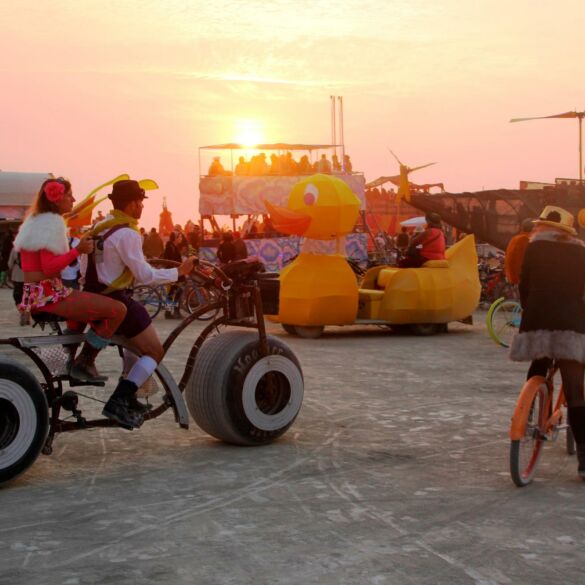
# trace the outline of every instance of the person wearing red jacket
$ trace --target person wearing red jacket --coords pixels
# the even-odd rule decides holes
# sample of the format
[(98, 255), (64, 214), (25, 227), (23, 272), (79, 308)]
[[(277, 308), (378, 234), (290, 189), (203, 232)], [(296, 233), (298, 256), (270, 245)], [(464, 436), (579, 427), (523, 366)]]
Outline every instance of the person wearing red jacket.
[[(51, 178), (44, 181), (14, 241), (14, 249), (20, 253), (21, 265), (24, 277), (23, 296), (18, 308), (21, 312), (34, 314), (40, 312), (50, 313), (66, 318), (69, 326), (73, 329), (79, 321), (91, 324), (84, 345), (78, 357), (71, 356), (70, 376), (85, 382), (105, 380), (97, 372), (94, 365), (95, 358), (101, 349), (106, 346), (125, 316), (126, 308), (123, 303), (100, 295), (83, 292), (64, 286), (60, 276), (61, 271), (79, 256), (93, 251), (94, 243), (92, 239), (82, 237), (76, 247), (70, 249), (65, 221), (63, 215), (71, 211), (74, 201), (70, 182), (62, 178)], [(72, 355), (76, 348), (69, 348)]]

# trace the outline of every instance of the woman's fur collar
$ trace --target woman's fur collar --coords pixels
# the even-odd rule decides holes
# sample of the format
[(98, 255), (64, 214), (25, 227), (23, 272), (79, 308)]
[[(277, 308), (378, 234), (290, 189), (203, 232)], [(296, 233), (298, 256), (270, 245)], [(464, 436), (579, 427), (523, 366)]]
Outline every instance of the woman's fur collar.
[(47, 249), (55, 254), (63, 254), (69, 252), (69, 244), (67, 234), (67, 228), (64, 220), (61, 215), (53, 213), (42, 213), (35, 215), (31, 215), (24, 221), (19, 230), (14, 242), (14, 248), (18, 251), (22, 250), (33, 251), (39, 251), (43, 249)]
[(548, 241), (558, 243), (569, 244), (581, 246), (585, 247), (585, 243), (581, 240), (567, 233), (563, 233), (556, 230), (545, 230), (533, 234), (530, 239), (530, 242), (543, 241)]

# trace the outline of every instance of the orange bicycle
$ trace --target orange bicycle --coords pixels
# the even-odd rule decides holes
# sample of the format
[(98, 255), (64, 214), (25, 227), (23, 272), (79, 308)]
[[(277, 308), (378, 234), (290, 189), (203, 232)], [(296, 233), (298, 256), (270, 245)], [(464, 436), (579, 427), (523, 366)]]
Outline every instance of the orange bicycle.
[(534, 376), (527, 380), (522, 389), (516, 404), (510, 427), (510, 471), (513, 482), (519, 487), (525, 486), (532, 482), (542, 453), (545, 441), (552, 441), (556, 440), (561, 430), (566, 430), (566, 450), (569, 455), (573, 455), (576, 451), (574, 437), (568, 424), (564, 423), (565, 417), (566, 401), (561, 384), (555, 400), (554, 377), (558, 369), (554, 364), (549, 370), (546, 377), (540, 376)]

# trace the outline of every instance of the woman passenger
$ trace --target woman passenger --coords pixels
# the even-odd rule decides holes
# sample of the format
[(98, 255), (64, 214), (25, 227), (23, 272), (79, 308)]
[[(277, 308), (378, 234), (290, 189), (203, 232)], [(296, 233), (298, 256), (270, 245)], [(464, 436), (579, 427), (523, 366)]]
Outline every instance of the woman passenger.
[[(414, 268), (422, 266), (426, 261), (445, 259), (445, 250), (446, 246), (444, 234), (441, 227), (441, 220), (438, 214), (429, 211), (425, 215), (427, 225), (426, 229), (411, 240), (408, 249), (406, 257), (398, 263), (401, 268)], [(417, 246), (421, 246), (420, 250)]]
[(573, 214), (559, 207), (547, 206), (535, 222), (535, 226), (531, 240), (526, 249), (521, 271), (519, 287), (522, 309), (522, 316), (519, 332), (511, 343), (510, 358), (515, 361), (531, 361), (527, 378), (537, 375), (545, 376), (553, 359), (558, 363), (568, 407), (568, 421), (577, 444), (578, 474), (585, 481), (585, 408), (584, 385), (585, 363), (585, 244), (576, 237)]
[[(101, 295), (77, 291), (63, 285), (60, 276), (61, 271), (80, 255), (93, 252), (94, 240), (82, 238), (75, 248), (70, 249), (65, 221), (62, 216), (71, 211), (74, 201), (70, 182), (64, 178), (50, 179), (44, 181), (20, 228), (14, 243), (15, 250), (20, 253), (21, 265), (24, 275), (23, 297), (19, 306), (20, 311), (27, 313), (45, 312), (64, 317), (70, 322), (88, 322), (91, 327), (86, 336), (86, 341), (78, 357), (72, 361), (70, 376), (88, 382), (104, 380), (97, 372), (94, 365), (95, 358), (101, 349), (106, 346), (125, 316), (126, 307), (120, 302)], [(70, 353), (75, 353), (75, 347), (69, 347)]]

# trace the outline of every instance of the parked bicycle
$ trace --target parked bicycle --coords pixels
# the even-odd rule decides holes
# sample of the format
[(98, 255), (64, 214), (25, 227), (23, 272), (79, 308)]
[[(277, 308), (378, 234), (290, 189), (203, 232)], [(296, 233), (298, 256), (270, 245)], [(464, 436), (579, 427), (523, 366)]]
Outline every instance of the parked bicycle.
[[(215, 294), (194, 280), (189, 279), (183, 283), (168, 285), (151, 286), (147, 285), (138, 285), (132, 289), (132, 297), (143, 305), (152, 320), (163, 310), (166, 318), (183, 318), (193, 313), (203, 306), (214, 302)], [(197, 320), (206, 321), (212, 319), (217, 314), (217, 310), (210, 310), (199, 315)]]
[(509, 348), (513, 337), (518, 331), (520, 326), (521, 320), (522, 309), (519, 301), (501, 297), (492, 303), (487, 314), (487, 327), (489, 335), (496, 343), (505, 348)]
[[(187, 327), (206, 311), (219, 310), (217, 317), (204, 328), (191, 347), (181, 378), (177, 383), (162, 362), (158, 365), (155, 374), (164, 391), (156, 395), (152, 408), (144, 417), (146, 423), (171, 409), (180, 428), (189, 428), (189, 412), (200, 428), (221, 441), (239, 445), (258, 445), (270, 443), (285, 433), (295, 420), (302, 405), (304, 384), (300, 364), (292, 351), (280, 340), (266, 334), (263, 314), (278, 314), (278, 280), (262, 273), (263, 265), (254, 258), (233, 263), (222, 268), (200, 261), (193, 275), (216, 295), (213, 303), (201, 307), (177, 325), (162, 345), (166, 352)], [(37, 375), (28, 367), (6, 357), (0, 357), (0, 484), (10, 480), (26, 470), (41, 453), (51, 455), (56, 434), (93, 428), (118, 426), (108, 418), (91, 418), (91, 408), (97, 401), (100, 410), (104, 400), (99, 398), (99, 389), (92, 396), (77, 391), (79, 386), (104, 386), (105, 382), (90, 384), (77, 382), (69, 376), (64, 345), (84, 343), (85, 335), (64, 335), (59, 317), (48, 313), (36, 313), (32, 316), (44, 326), (50, 326), (53, 331), (50, 335), (15, 337), (0, 340), (0, 345), (17, 348), (33, 362)], [(114, 337), (110, 343), (121, 354), (126, 344), (125, 339)], [(236, 330), (223, 331), (224, 326), (238, 326)]]
[(562, 386), (560, 386), (555, 399), (554, 378), (558, 368), (554, 364), (549, 370), (546, 377), (534, 376), (527, 380), (522, 389), (515, 407), (510, 429), (510, 471), (512, 479), (516, 486), (523, 487), (531, 483), (535, 475), (538, 464), (540, 460), (545, 442), (552, 442), (556, 440), (561, 430), (566, 430), (566, 449), (568, 454), (573, 455), (576, 451), (574, 437), (568, 424), (564, 423), (565, 417), (566, 402)]
[[(200, 307), (214, 303), (217, 299), (215, 291), (204, 283), (196, 273), (185, 280), (177, 283), (154, 286), (146, 285), (137, 285), (132, 290), (132, 296), (145, 307), (149, 315), (153, 320), (163, 309), (167, 318), (183, 318), (196, 312)], [(180, 264), (171, 260), (159, 259), (149, 261), (152, 265), (158, 268), (169, 268), (178, 267)], [(199, 314), (198, 320), (205, 321), (212, 319), (217, 315), (217, 310), (212, 310)]]

